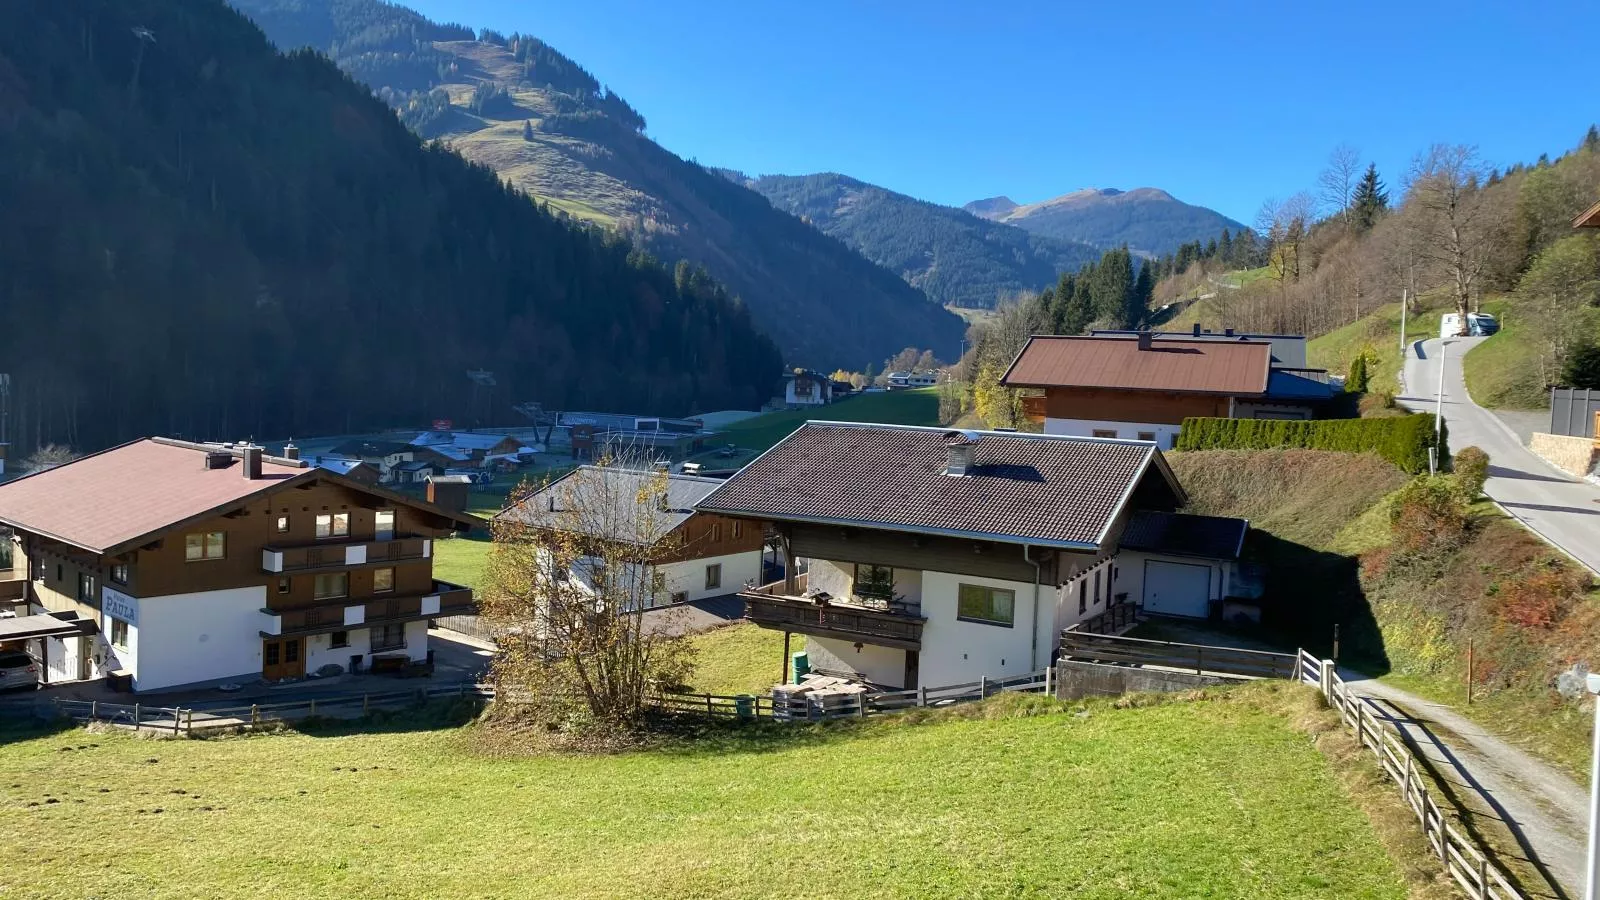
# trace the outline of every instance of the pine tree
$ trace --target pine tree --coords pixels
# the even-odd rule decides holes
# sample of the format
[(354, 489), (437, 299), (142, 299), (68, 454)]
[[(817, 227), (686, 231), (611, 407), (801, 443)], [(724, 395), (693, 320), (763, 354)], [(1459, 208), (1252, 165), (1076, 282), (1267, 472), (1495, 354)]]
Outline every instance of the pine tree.
[(1600, 150), (1600, 131), (1593, 123), (1588, 130), (1582, 143), (1583, 149), (1593, 151)]
[(1370, 381), (1366, 360), (1366, 354), (1362, 353), (1356, 356), (1350, 365), (1344, 387), (1346, 393), (1367, 393)]
[(1155, 279), (1151, 265), (1147, 262), (1140, 267), (1138, 275), (1134, 283), (1124, 314), (1124, 326), (1130, 328), (1137, 328), (1143, 325), (1148, 317), (1150, 304), (1154, 294)]
[(525, 120), (524, 126), (522, 134), (523, 140), (530, 142), (534, 140), (534, 134), (530, 120)]
[(1389, 195), (1384, 184), (1379, 178), (1374, 164), (1370, 164), (1356, 188), (1351, 205), (1354, 223), (1359, 231), (1369, 230), (1388, 207)]

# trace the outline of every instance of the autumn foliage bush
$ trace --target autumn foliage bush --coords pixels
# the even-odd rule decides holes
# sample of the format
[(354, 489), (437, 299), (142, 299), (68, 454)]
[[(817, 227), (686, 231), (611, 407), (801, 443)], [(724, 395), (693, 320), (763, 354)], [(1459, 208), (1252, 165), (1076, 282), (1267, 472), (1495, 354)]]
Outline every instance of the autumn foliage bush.
[(1469, 512), (1454, 478), (1447, 476), (1423, 476), (1415, 479), (1396, 492), (1391, 501), (1390, 522), (1396, 548), (1401, 554), (1432, 555), (1457, 549), (1465, 542), (1470, 522)]

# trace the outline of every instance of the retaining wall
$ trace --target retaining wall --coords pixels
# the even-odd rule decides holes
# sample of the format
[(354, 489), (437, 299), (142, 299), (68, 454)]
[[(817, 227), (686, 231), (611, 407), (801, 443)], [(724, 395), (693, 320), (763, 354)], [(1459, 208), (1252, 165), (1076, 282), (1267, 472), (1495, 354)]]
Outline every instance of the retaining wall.
[(1564, 471), (1581, 478), (1593, 470), (1596, 460), (1596, 448), (1592, 438), (1539, 433), (1533, 433), (1530, 442), (1530, 450)]
[(1067, 660), (1056, 662), (1056, 678), (1055, 693), (1058, 700), (1071, 700), (1089, 696), (1118, 696), (1131, 692), (1169, 692), (1190, 690), (1194, 688), (1234, 682), (1230, 679), (1218, 676)]

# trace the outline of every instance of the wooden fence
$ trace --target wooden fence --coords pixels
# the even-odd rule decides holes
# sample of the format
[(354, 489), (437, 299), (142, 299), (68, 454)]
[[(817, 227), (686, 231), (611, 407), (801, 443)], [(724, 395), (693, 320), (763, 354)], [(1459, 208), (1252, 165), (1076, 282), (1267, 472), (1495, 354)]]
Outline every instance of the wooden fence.
[(53, 703), (59, 715), (77, 722), (101, 722), (144, 731), (182, 735), (235, 728), (250, 728), (291, 720), (318, 716), (351, 717), (365, 714), (375, 708), (390, 708), (447, 697), (491, 697), (494, 693), (488, 685), (462, 683), (455, 685), (432, 686), (413, 690), (393, 691), (202, 709), (57, 699)]
[(1140, 621), (1139, 617), (1140, 605), (1123, 601), (1114, 603), (1101, 613), (1066, 628), (1065, 633), (1100, 634), (1115, 634), (1127, 629)]
[(1510, 883), (1503, 872), (1477, 846), (1446, 819), (1417, 767), (1415, 754), (1394, 725), (1375, 713), (1371, 704), (1356, 696), (1336, 671), (1334, 664), (1301, 651), (1298, 655), (1294, 678), (1318, 688), (1331, 708), (1338, 712), (1357, 737), (1359, 744), (1374, 755), (1389, 778), (1400, 788), (1402, 799), (1419, 821), (1427, 844), (1456, 884), (1473, 900), (1527, 900), (1526, 896)]
[(1089, 662), (1154, 666), (1191, 671), (1195, 674), (1214, 674), (1258, 678), (1294, 678), (1297, 659), (1295, 654), (1269, 652), (1221, 646), (1193, 644), (1100, 634), (1085, 634), (1069, 628), (1062, 635), (1061, 658)]
[(766, 719), (782, 722), (812, 722), (850, 718), (858, 718), (922, 707), (940, 707), (979, 700), (1003, 692), (1049, 693), (1053, 688), (1053, 670), (1047, 670), (1004, 678), (982, 678), (977, 681), (940, 687), (921, 687), (913, 690), (814, 695), (807, 693), (772, 696), (665, 693), (658, 698), (658, 707), (668, 713), (703, 715), (715, 718)]

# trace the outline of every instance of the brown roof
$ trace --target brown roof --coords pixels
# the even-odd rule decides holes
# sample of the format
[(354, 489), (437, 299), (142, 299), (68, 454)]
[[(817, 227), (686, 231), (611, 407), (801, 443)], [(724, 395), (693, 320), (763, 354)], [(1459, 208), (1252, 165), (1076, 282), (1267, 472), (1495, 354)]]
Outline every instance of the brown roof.
[(1165, 339), (1152, 342), (1148, 349), (1140, 349), (1138, 338), (1130, 336), (1032, 336), (1001, 381), (1012, 387), (1072, 387), (1240, 395), (1258, 395), (1266, 392), (1271, 360), (1271, 343), (1251, 341), (1220, 342), (1207, 340), (1192, 341)]
[[(954, 432), (939, 428), (810, 421), (744, 468), (695, 506), (699, 510), (777, 521), (813, 522), (1082, 549), (1097, 548), (1108, 528), (1141, 485), (1141, 499), (1160, 498), (1166, 506), (1182, 502), (1182, 493), (1153, 442), (1000, 432)], [(949, 442), (971, 440), (973, 463), (965, 476), (947, 476)]]
[(479, 520), (355, 481), (306, 463), (263, 457), (261, 479), (244, 478), (238, 458), (222, 469), (205, 468), (206, 446), (151, 437), (129, 443), (0, 485), (0, 522), (103, 554), (139, 543), (168, 528), (212, 514), (266, 492), (309, 481), (333, 481), (468, 524), (478, 524)]
[(1600, 227), (1600, 202), (1597, 202), (1573, 219), (1573, 227), (1578, 228), (1595, 228)]

